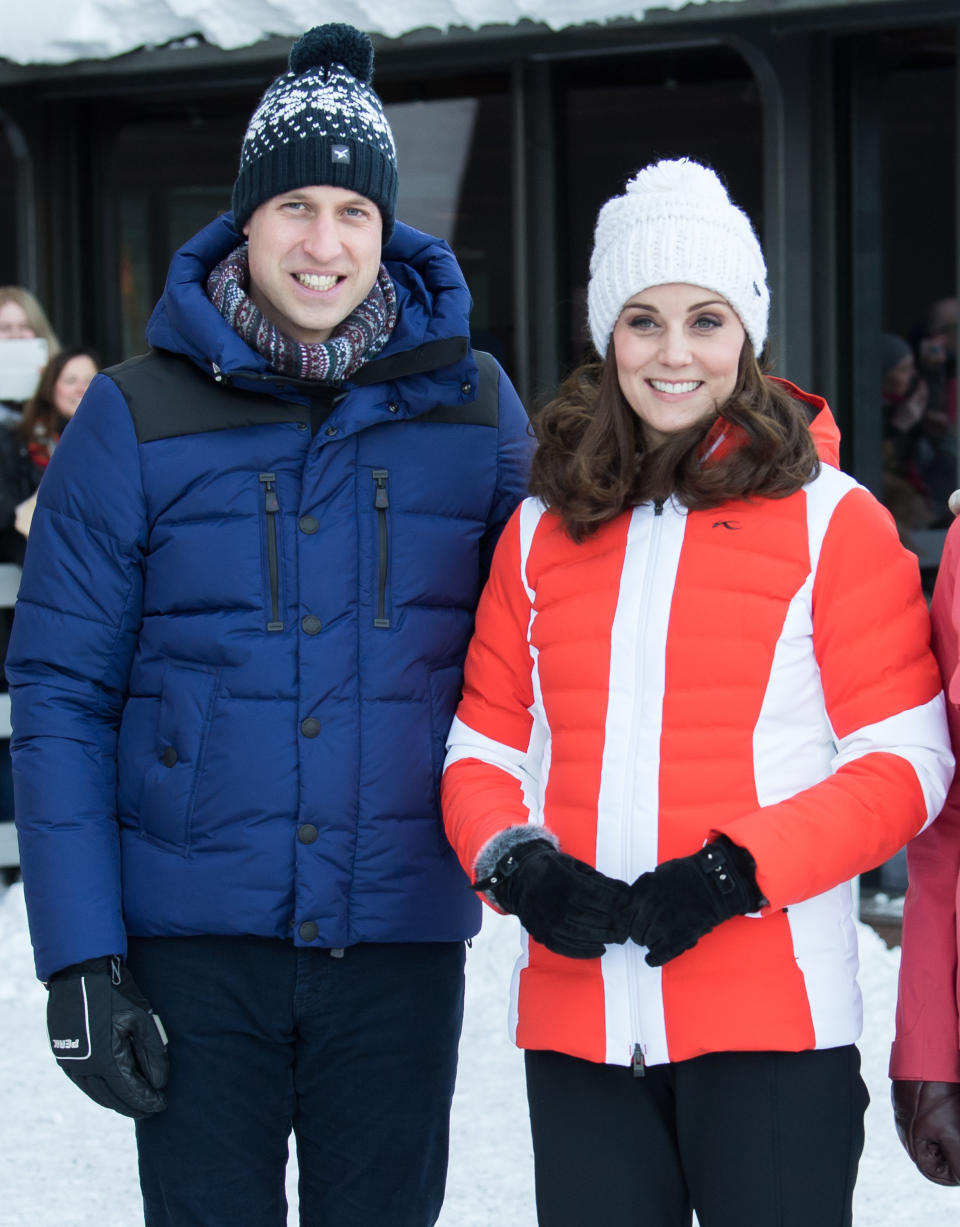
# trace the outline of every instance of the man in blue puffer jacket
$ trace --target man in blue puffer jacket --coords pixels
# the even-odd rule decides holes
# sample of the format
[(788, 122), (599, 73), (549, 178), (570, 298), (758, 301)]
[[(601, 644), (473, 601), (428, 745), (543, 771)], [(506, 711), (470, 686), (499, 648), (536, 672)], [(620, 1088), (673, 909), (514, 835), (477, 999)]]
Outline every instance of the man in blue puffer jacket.
[(37, 973), (49, 985), (49, 1037), (60, 1066), (94, 1099), (136, 1119), (146, 1227), (272, 1227), (287, 1223), (283, 1179), (291, 1128), (299, 1146), (301, 1222), (329, 1227), (426, 1227), (439, 1217), (463, 994), (464, 941), (479, 929), (479, 905), (441, 830), (437, 786), (477, 598), (500, 530), (524, 492), (529, 449), (525, 413), (496, 361), (469, 348), (469, 293), (448, 245), (394, 221), (397, 177), (393, 138), (371, 81), (372, 45), (349, 25), (310, 30), (249, 122), (230, 214), (215, 221), (178, 252), (146, 335), (152, 351), (99, 375), (55, 454), (38, 496), (7, 670), (13, 693), (17, 827)]

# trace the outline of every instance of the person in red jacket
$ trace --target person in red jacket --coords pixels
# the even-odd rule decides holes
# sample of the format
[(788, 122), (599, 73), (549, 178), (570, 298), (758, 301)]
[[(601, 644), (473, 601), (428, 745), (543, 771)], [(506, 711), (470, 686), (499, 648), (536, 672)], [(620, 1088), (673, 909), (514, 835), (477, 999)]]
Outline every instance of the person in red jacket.
[(953, 769), (940, 682), (915, 558), (901, 547), (891, 517), (863, 487), (836, 468), (836, 430), (825, 402), (761, 371), (769, 302), (763, 255), (751, 225), (711, 170), (683, 158), (646, 167), (598, 215), (588, 294), (589, 324), (600, 360), (576, 371), (538, 418), (531, 491), (504, 530), (478, 612), (461, 701), (449, 738), (442, 790), (446, 833), (479, 892), (523, 924), (523, 947), (512, 982), (511, 1031), (525, 1054), (540, 1227), (581, 1227), (602, 1212), (603, 1227), (689, 1227), (694, 1209), (702, 1227), (849, 1225), (867, 1096), (859, 1071), (861, 1016), (851, 879), (890, 856), (939, 813)]
[[(900, 978), (895, 1037), (890, 1064), (895, 1122), (902, 1143), (922, 1174), (936, 1184), (960, 1186), (960, 980), (958, 974), (960, 895), (960, 773), (954, 777), (943, 810), (934, 825), (907, 845), (908, 887), (904, 910)], [(931, 606), (934, 651), (939, 662), (947, 701), (947, 715), (953, 747), (960, 746), (960, 523), (955, 521), (947, 535)]]

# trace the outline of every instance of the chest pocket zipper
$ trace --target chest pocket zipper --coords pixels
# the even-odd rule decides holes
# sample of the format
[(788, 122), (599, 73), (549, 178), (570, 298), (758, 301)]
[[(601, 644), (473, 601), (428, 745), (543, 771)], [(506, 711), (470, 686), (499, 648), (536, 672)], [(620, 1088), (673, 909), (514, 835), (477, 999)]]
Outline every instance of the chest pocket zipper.
[(376, 615), (373, 621), (374, 628), (389, 628), (391, 624), (386, 612), (386, 596), (389, 560), (389, 540), (387, 519), (389, 506), (388, 481), (390, 472), (385, 469), (372, 469), (372, 477), (375, 484), (374, 505), (377, 515), (378, 545), (377, 596)]
[(276, 477), (274, 473), (261, 473), (258, 478), (263, 488), (266, 531), (267, 559), (269, 577), (270, 599), (270, 618), (266, 628), (268, 632), (279, 632), (285, 628), (279, 617), (279, 559), (278, 538), (279, 504), (276, 488)]

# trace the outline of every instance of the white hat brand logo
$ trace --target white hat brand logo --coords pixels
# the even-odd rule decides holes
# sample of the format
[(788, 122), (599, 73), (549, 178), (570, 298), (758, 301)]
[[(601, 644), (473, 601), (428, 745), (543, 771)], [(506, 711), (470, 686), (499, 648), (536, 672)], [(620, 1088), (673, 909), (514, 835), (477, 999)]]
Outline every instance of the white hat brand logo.
[(348, 146), (342, 145), (332, 145), (331, 150), (333, 161), (337, 163), (350, 163), (350, 150)]

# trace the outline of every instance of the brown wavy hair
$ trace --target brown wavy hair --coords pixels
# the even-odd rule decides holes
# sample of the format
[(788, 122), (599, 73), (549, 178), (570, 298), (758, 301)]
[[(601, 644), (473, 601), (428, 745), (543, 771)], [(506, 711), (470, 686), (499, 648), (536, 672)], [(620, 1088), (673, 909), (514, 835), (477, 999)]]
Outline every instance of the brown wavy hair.
[(96, 369), (100, 370), (100, 361), (95, 351), (84, 346), (71, 346), (59, 350), (47, 363), (41, 373), (36, 391), (24, 407), (21, 419), (16, 428), (18, 434), (26, 443), (39, 438), (56, 437), (61, 433), (67, 420), (61, 416), (54, 402), (54, 391), (57, 383), (66, 366), (75, 357), (89, 357)]
[(704, 464), (700, 457), (702, 443), (716, 420), (712, 417), (676, 433), (654, 448), (646, 443), (639, 419), (621, 393), (612, 343), (605, 360), (582, 364), (561, 384), (557, 396), (532, 418), (538, 445), (532, 464), (529, 489), (560, 515), (572, 539), (579, 543), (628, 507), (673, 496), (691, 510), (711, 508), (731, 500), (755, 496), (779, 498), (793, 494), (820, 471), (806, 408), (761, 370), (749, 339), (745, 339), (739, 362), (737, 382), (729, 399), (717, 413), (744, 433), (743, 444)]

